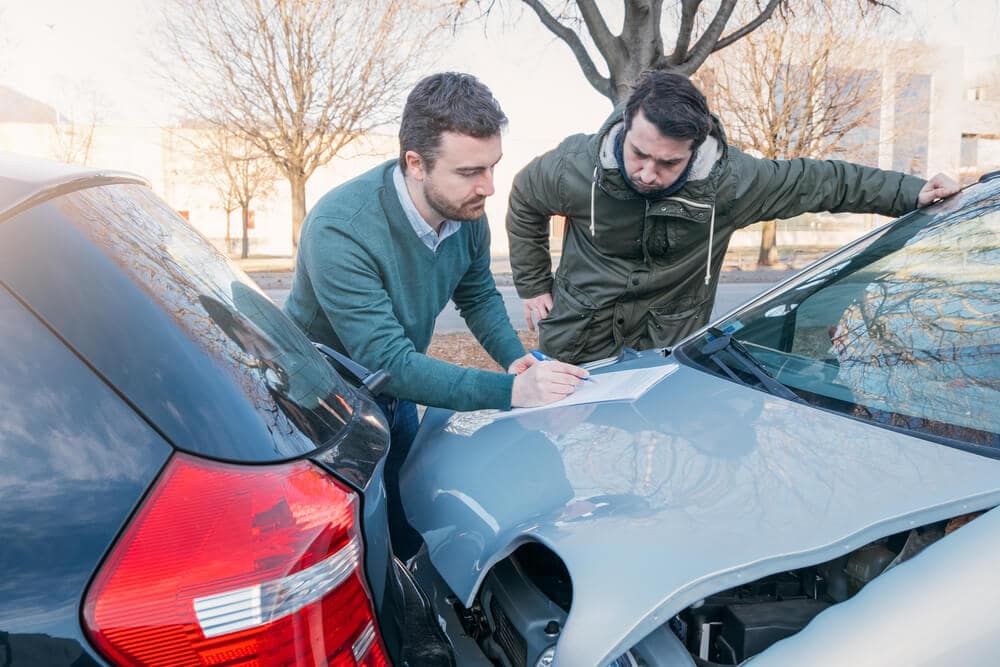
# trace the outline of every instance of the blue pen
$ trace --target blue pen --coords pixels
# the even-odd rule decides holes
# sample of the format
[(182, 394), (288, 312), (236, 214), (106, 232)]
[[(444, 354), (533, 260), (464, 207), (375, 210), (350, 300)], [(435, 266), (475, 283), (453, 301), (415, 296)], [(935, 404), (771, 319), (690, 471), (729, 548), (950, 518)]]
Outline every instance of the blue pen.
[[(550, 357), (539, 350), (535, 349), (531, 349), (530, 353), (536, 360), (541, 361), (557, 361)], [(583, 381), (594, 382), (592, 378), (588, 377), (586, 378), (582, 378)]]

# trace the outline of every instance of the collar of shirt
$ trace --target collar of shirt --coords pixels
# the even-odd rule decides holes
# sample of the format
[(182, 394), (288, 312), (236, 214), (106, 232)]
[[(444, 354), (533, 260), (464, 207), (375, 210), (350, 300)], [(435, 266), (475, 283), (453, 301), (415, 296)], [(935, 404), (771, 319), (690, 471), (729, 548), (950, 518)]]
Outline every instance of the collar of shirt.
[(447, 220), (443, 222), (438, 233), (429, 225), (418, 211), (410, 196), (406, 186), (405, 178), (400, 167), (396, 165), (393, 171), (393, 180), (401, 206), (412, 228), (422, 242), (433, 251), (449, 236), (459, 230), (461, 222), (452, 220)]

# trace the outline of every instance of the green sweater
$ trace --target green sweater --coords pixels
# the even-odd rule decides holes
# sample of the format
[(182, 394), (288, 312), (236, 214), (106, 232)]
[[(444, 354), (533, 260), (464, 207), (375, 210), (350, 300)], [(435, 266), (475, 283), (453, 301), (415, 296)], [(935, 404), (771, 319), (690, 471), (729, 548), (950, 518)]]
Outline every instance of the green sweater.
[(417, 237), (401, 206), (392, 180), (393, 160), (331, 190), (313, 207), (302, 227), (293, 287), (283, 310), (316, 342), (325, 343), (371, 369), (386, 369), (392, 376), (384, 391), (391, 395), (423, 404), (461, 410), (510, 407), (513, 375), (456, 366), (425, 355), (437, 317), (451, 298), (470, 329), (492, 358), (504, 368), (526, 353), (509, 320), (490, 270), (489, 228), (485, 216), (476, 222), (462, 223), (460, 230), (443, 240), (434, 252)]

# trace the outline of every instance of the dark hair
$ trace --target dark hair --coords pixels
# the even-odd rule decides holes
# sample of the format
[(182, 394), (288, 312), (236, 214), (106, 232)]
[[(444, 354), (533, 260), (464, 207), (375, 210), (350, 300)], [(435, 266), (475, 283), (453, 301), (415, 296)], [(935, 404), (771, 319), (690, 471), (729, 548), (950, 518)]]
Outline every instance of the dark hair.
[(405, 155), (406, 151), (414, 151), (422, 157), (429, 169), (434, 166), (443, 132), (453, 132), (478, 138), (498, 136), (507, 124), (507, 118), (489, 89), (472, 75), (453, 72), (446, 72), (428, 76), (420, 81), (409, 94), (404, 107), (399, 133), (400, 148), (399, 161), (401, 169), (406, 170)]
[(663, 136), (681, 140), (690, 139), (696, 148), (707, 138), (711, 127), (711, 117), (705, 96), (685, 76), (667, 71), (652, 70), (644, 72), (637, 81), (626, 103), (624, 120), (626, 131), (630, 129), (635, 115), (641, 109), (645, 118), (655, 125)]

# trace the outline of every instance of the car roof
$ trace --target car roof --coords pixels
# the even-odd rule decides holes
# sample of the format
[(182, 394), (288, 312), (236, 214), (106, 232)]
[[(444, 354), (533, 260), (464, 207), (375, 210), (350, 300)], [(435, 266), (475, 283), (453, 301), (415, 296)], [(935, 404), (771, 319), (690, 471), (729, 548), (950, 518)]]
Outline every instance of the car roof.
[(149, 186), (148, 181), (139, 176), (126, 172), (96, 169), (77, 165), (71, 165), (33, 157), (0, 151), (0, 223), (26, 208), (63, 193), (109, 183), (134, 183)]

